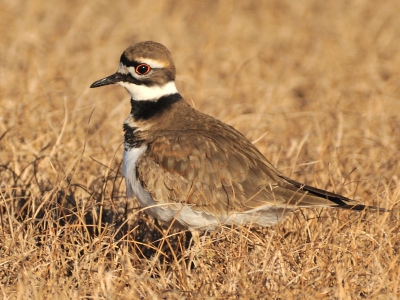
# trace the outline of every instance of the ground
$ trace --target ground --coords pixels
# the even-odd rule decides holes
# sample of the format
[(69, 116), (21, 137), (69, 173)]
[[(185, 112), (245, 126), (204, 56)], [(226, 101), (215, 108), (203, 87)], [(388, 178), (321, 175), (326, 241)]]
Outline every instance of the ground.
[[(309, 0), (301, 1), (134, 1), (35, 1), (5, 0), (0, 3), (0, 209), (0, 295), (5, 299), (182, 299), (201, 298), (228, 299), (400, 299), (399, 220), (400, 180), (400, 83), (400, 2), (396, 0), (380, 1)], [(295, 180), (340, 193), (363, 203), (393, 209), (392, 213), (353, 212), (330, 209), (300, 210), (280, 224), (269, 228), (239, 227), (221, 228), (202, 237), (198, 250), (188, 246), (191, 235), (159, 226), (141, 211), (134, 200), (125, 198), (125, 188), (121, 173), (123, 122), (130, 110), (129, 96), (123, 88), (114, 86), (91, 90), (90, 83), (116, 72), (121, 52), (132, 43), (145, 40), (160, 41), (171, 50), (177, 69), (177, 87), (186, 100), (198, 109), (235, 127), (251, 140), (278, 169)]]

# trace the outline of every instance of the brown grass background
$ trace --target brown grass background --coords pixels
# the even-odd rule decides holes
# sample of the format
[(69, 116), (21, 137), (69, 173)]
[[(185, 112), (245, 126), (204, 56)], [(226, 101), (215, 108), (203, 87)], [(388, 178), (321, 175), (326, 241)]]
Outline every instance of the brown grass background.
[[(0, 220), (0, 299), (182, 299), (193, 298), (236, 299), (400, 299), (399, 185), (400, 167), (400, 2), (396, 0), (378, 1), (345, 0), (263, 1), (83, 1), (5, 0), (0, 2)], [(234, 126), (256, 143), (261, 152), (285, 174), (297, 180), (346, 195), (368, 204), (394, 209), (393, 213), (353, 212), (324, 209), (298, 211), (282, 224), (269, 228), (223, 228), (206, 236), (193, 259), (194, 267), (188, 261), (187, 239), (184, 234), (160, 231), (136, 209), (134, 202), (124, 198), (124, 183), (120, 173), (122, 154), (122, 123), (130, 111), (129, 97), (122, 87), (110, 87), (90, 91), (90, 83), (116, 71), (120, 54), (131, 43), (151, 39), (165, 44), (172, 52), (178, 71), (177, 86), (183, 96), (198, 109)]]

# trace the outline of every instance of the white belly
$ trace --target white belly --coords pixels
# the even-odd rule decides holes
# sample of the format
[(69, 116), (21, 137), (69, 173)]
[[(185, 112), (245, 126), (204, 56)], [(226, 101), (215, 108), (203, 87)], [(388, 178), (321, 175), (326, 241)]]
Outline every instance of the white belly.
[(136, 148), (132, 148), (128, 150), (124, 150), (123, 161), (123, 176), (125, 177), (127, 193), (127, 197), (136, 197), (140, 203), (142, 207), (145, 207), (155, 205), (154, 201), (150, 195), (140, 184), (136, 177), (136, 164), (141, 155), (146, 151), (147, 147), (146, 145)]

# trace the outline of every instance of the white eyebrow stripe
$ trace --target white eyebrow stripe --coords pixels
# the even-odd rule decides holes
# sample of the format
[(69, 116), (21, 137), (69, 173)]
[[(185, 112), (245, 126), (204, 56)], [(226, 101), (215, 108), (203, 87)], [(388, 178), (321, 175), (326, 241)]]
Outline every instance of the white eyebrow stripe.
[(140, 58), (134, 59), (142, 63), (144, 63), (148, 65), (152, 68), (165, 68), (167, 66), (163, 61), (155, 60), (152, 59), (139, 57)]

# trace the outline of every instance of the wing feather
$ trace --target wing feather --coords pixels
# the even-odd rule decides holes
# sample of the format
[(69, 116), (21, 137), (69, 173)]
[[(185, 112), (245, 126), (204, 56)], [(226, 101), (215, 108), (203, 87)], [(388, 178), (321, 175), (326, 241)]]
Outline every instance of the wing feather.
[(362, 209), (366, 207), (345, 197), (309, 186), (290, 179), (281, 174), (246, 138), (233, 128), (213, 119), (204, 129), (164, 131), (155, 132), (149, 144), (146, 152), (141, 156), (137, 165), (137, 178), (157, 203), (184, 203), (191, 206), (194, 211), (201, 211), (223, 217), (267, 206), (283, 207), (289, 211), (300, 207), (323, 206), (330, 206), (351, 209)]

